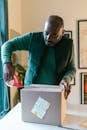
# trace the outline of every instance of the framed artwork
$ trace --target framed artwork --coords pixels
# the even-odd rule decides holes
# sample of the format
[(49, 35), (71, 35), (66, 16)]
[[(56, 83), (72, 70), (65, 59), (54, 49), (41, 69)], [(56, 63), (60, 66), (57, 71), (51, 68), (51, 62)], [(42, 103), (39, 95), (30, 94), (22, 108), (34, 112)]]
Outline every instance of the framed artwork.
[(78, 68), (85, 69), (87, 69), (87, 20), (78, 20)]
[(81, 75), (81, 104), (87, 104), (87, 72), (82, 72)]
[(65, 30), (64, 32), (64, 36), (70, 38), (72, 38), (72, 31), (68, 30)]

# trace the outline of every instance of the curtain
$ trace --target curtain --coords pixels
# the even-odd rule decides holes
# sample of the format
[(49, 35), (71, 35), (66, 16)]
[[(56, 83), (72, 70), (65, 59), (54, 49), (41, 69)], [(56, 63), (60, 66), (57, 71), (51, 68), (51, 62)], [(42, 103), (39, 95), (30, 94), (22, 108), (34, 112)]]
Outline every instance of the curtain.
[(8, 32), (7, 34), (8, 30), (8, 26), (7, 13), (7, 0), (0, 0), (0, 19), (1, 17), (0, 22), (0, 120), (9, 110), (9, 92), (8, 88), (5, 84), (3, 78), (3, 71), (1, 59), (1, 44), (3, 44), (7, 39), (8, 34), (7, 36)]
[[(8, 92), (8, 87), (5, 84), (3, 79), (3, 71), (2, 71), (3, 69), (2, 70), (1, 55), (0, 55), (0, 120), (9, 111), (9, 92)], [(0, 52), (1, 52), (1, 47), (0, 47)], [(1, 53), (0, 54), (1, 54)]]

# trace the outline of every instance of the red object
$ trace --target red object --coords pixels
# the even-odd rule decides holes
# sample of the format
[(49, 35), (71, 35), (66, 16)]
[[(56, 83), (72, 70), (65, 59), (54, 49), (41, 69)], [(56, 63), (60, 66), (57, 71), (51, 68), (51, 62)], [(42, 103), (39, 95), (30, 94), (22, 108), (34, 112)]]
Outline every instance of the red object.
[(13, 83), (12, 86), (19, 88), (21, 88), (23, 86), (22, 82), (18, 76), (16, 75), (14, 75)]
[(87, 93), (87, 83), (85, 83), (84, 88), (84, 92)]

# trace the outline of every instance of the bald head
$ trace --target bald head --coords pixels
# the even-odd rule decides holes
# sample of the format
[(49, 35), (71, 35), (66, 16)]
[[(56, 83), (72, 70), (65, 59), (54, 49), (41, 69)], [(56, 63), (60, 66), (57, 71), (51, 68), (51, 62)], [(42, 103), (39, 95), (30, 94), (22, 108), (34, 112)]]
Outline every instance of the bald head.
[(64, 32), (64, 22), (62, 18), (56, 15), (52, 15), (48, 17), (45, 23), (44, 31), (44, 35), (45, 43), (48, 45), (53, 45), (57, 43), (59, 43), (57, 42), (61, 39)]
[(55, 26), (59, 28), (64, 27), (64, 22), (62, 18), (56, 15), (52, 15), (48, 17), (46, 21), (47, 23), (48, 21), (51, 26)]

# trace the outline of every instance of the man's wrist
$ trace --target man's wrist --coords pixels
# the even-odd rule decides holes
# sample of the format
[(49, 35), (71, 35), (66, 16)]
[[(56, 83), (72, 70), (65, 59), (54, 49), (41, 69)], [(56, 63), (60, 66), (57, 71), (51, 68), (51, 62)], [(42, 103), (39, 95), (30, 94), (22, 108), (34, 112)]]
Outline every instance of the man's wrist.
[(6, 62), (3, 64), (12, 64), (12, 62)]
[(65, 88), (67, 88), (68, 84), (66, 80), (62, 80), (60, 83), (60, 87), (61, 86)]

